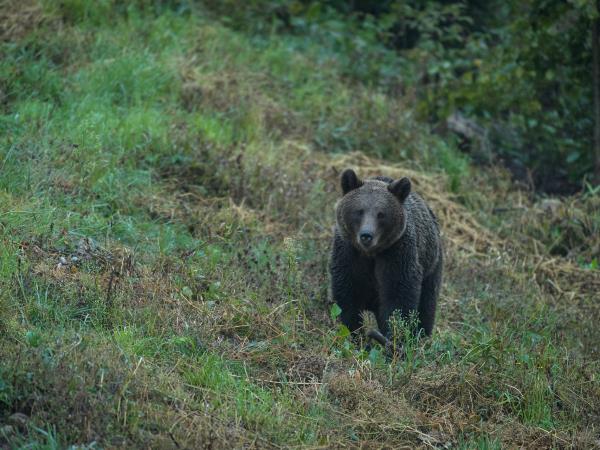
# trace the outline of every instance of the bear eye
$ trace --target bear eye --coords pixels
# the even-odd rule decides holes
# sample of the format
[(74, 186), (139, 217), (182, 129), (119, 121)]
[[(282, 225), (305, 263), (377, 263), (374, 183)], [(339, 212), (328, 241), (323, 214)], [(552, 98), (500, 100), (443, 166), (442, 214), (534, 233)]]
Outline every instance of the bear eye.
[(385, 216), (386, 215), (382, 212), (378, 212), (377, 217), (379, 219), (383, 219)]
[(360, 209), (356, 211), (356, 215), (358, 216), (362, 216), (364, 214), (364, 210), (362, 209)]

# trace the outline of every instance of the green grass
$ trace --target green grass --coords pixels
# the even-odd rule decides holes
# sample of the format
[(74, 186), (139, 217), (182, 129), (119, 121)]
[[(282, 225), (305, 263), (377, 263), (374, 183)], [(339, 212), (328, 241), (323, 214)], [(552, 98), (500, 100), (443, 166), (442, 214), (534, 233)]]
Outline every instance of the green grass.
[[(490, 211), (494, 204), (518, 196), (501, 175), (472, 168), (465, 157), (413, 119), (411, 102), (346, 80), (333, 50), (303, 36), (248, 36), (219, 25), (201, 8), (138, 2), (125, 7), (115, 2), (45, 2), (41, 27), (0, 44), (0, 444), (9, 448), (196, 447), (211, 444), (216, 447), (404, 447), (503, 448), (507, 446), (587, 446), (596, 441), (600, 398), (597, 361), (590, 345), (595, 294), (580, 283), (568, 308), (564, 295), (533, 279), (538, 262), (509, 247), (482, 252), (461, 244), (469, 229), (461, 221), (468, 215), (491, 227), (487, 232), (510, 234), (510, 224), (500, 224)], [(371, 173), (379, 163), (394, 170), (413, 170), (420, 189), (442, 195), (431, 199), (441, 215), (447, 240), (447, 268), (434, 338), (407, 343), (405, 359), (387, 360), (378, 347), (369, 351), (352, 341), (329, 314), (327, 260), (339, 169), (348, 164)], [(593, 284), (594, 272), (584, 270), (582, 280)], [(490, 187), (473, 190), (485, 178)], [(502, 192), (497, 200), (489, 195), (495, 188)], [(15, 423), (16, 412), (27, 418)]]

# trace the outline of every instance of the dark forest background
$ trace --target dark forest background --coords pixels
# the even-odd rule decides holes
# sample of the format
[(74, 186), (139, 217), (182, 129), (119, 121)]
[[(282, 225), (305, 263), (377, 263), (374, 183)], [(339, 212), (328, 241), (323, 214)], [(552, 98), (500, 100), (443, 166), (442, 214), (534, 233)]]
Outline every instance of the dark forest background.
[(453, 131), (458, 133), (460, 147), (482, 163), (503, 162), (518, 179), (536, 190), (556, 194), (573, 193), (587, 183), (597, 182), (600, 171), (600, 152), (598, 91), (597, 47), (598, 7), (596, 0), (456, 1), (386, 1), (357, 0), (353, 1), (259, 0), (240, 2), (229, 0), (208, 2), (209, 7), (231, 26), (253, 32), (289, 34), (318, 38), (339, 52), (346, 64), (346, 74), (349, 79), (370, 83), (392, 93), (415, 95), (420, 119), (433, 123), (440, 132)]

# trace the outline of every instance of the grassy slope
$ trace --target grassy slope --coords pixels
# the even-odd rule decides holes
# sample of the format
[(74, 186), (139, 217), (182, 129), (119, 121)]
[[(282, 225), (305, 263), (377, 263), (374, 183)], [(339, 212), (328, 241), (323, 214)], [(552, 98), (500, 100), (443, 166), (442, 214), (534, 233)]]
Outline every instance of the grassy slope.
[[(200, 12), (185, 16), (166, 11), (156, 17), (133, 9), (118, 15), (92, 3), (64, 2), (61, 11), (48, 6), (43, 13), (33, 2), (24, 4), (29, 16), (2, 36), (0, 68), (0, 443), (11, 447), (58, 448), (72, 444), (107, 447), (248, 447), (439, 446), (493, 448), (504, 446), (590, 446), (599, 439), (600, 393), (594, 324), (598, 289), (597, 274), (540, 251), (534, 258), (525, 247), (532, 241), (522, 220), (497, 221), (491, 210), (519, 198), (502, 176), (475, 172), (448, 146), (412, 120), (410, 104), (343, 81), (334, 53), (305, 38), (247, 38), (206, 19)], [(447, 243), (447, 270), (435, 338), (423, 343), (410, 342), (405, 360), (388, 362), (375, 350), (369, 353), (349, 342), (329, 314), (326, 267), (338, 171), (349, 164), (366, 174), (410, 175), (441, 217)], [(376, 158), (406, 162), (400, 167)], [(340, 153), (359, 148), (363, 153)]]

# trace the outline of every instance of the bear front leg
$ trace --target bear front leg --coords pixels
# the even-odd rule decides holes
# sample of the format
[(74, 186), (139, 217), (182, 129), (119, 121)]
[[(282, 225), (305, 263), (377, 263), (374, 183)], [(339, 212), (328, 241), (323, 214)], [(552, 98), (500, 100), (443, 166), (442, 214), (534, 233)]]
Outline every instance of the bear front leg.
[(343, 324), (353, 333), (362, 326), (361, 311), (361, 300), (358, 296), (356, 291), (353, 287), (351, 276), (351, 271), (348, 271), (348, 268), (337, 267), (332, 270), (332, 297), (336, 304), (340, 307), (341, 311), (340, 317)]
[(330, 268), (332, 295), (334, 301), (340, 307), (341, 311), (340, 317), (343, 324), (353, 333), (362, 326), (362, 322), (361, 313), (364, 301), (361, 297), (360, 279), (357, 279), (356, 272), (356, 264), (354, 252), (350, 244), (338, 235), (336, 234), (334, 241)]
[(379, 293), (380, 293), (377, 314), (377, 320), (378, 326), (382, 334), (391, 340), (392, 336), (389, 320), (397, 310), (403, 320), (409, 320), (412, 314), (417, 314), (421, 292), (422, 278), (417, 270), (413, 267), (404, 267), (400, 264), (393, 264), (385, 263), (380, 265), (376, 271), (376, 275)]
[(442, 274), (442, 263), (441, 258), (435, 270), (427, 277), (423, 280), (419, 308), (419, 318), (420, 326), (426, 336), (430, 336), (432, 334), (436, 310), (437, 299), (438, 299), (441, 286)]
[(382, 334), (390, 339), (393, 337), (391, 332), (389, 320), (397, 310), (401, 318), (407, 321), (411, 318), (411, 314), (416, 314), (420, 295), (420, 288), (416, 287), (406, 288), (391, 289), (388, 293), (381, 295), (380, 303), (377, 314), (377, 320), (378, 326)]

